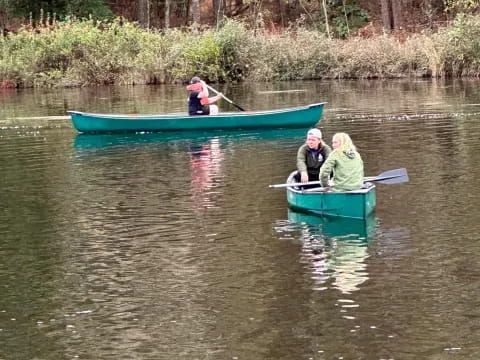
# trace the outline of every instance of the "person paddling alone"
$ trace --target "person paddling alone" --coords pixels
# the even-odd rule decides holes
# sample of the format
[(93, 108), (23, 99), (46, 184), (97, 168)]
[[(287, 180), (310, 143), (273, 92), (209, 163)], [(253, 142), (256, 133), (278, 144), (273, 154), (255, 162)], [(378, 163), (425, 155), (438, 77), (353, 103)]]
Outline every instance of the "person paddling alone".
[(360, 189), (363, 187), (364, 168), (363, 161), (360, 155), (357, 151), (349, 135), (345, 133), (337, 133), (333, 136), (332, 143), (333, 150), (320, 169), (320, 180), (323, 187), (328, 187), (328, 182), (330, 174), (333, 172), (333, 186), (330, 190), (337, 191), (348, 191)]
[[(298, 182), (305, 183), (311, 181), (318, 181), (319, 179), (320, 168), (328, 157), (332, 150), (328, 145), (323, 142), (321, 129), (313, 128), (308, 131), (306, 142), (298, 149), (297, 156), (297, 172), (294, 176), (295, 181)], [(304, 187), (310, 187), (309, 185)]]
[(209, 91), (207, 86), (205, 82), (196, 76), (190, 80), (190, 84), (187, 86), (188, 96), (188, 111), (189, 115), (218, 115), (218, 106), (213, 104), (223, 97), (221, 93), (219, 93), (215, 96), (209, 98)]

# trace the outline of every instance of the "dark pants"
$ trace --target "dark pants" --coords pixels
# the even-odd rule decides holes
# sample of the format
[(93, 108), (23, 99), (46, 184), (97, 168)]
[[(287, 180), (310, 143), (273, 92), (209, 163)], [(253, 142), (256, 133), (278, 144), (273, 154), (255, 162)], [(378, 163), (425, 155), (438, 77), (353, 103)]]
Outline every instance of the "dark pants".
[(208, 105), (203, 105), (201, 110), (196, 111), (189, 109), (189, 115), (209, 115), (210, 113), (210, 106)]
[[(307, 173), (309, 178), (308, 181), (319, 181), (319, 179), (318, 174)], [(306, 189), (319, 187), (322, 185), (318, 184), (315, 184), (311, 185), (304, 185), (298, 186), (302, 189)], [(300, 183), (301, 181), (301, 176), (300, 172), (297, 171), (293, 176), (296, 183)]]

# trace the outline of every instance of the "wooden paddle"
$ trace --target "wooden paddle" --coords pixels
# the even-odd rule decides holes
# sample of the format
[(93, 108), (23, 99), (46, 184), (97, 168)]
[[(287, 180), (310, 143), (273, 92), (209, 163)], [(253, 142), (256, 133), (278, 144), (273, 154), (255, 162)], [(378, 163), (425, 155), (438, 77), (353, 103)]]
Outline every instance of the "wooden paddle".
[[(383, 184), (395, 184), (404, 183), (409, 181), (407, 171), (404, 167), (399, 169), (397, 169), (386, 171), (376, 176), (364, 177), (363, 182), (377, 182)], [(269, 185), (269, 188), (280, 188), (294, 186), (319, 185), (321, 181), (312, 181), (304, 183), (290, 183)]]
[[(238, 105), (228, 98), (223, 94), (220, 95), (228, 102), (242, 111), (246, 111), (245, 109)], [(208, 89), (216, 93), (216, 94), (220, 94), (220, 92), (208, 85), (206, 85)]]

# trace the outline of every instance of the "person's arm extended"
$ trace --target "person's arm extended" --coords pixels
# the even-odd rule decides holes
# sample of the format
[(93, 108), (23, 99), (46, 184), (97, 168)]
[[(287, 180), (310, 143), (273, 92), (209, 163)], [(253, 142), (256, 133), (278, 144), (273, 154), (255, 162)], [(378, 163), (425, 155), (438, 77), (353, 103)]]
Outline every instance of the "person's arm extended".
[(306, 146), (302, 146), (298, 149), (296, 162), (297, 168), (297, 170), (300, 172), (302, 180), (306, 179), (305, 183), (307, 180), (308, 182), (308, 176), (306, 160)]
[(203, 80), (201, 81), (202, 89), (199, 93), (197, 97), (200, 99), (208, 99), (209, 93), (209, 92), (208, 88), (206, 84)]
[(331, 173), (335, 166), (336, 160), (336, 155), (333, 151), (328, 157), (321, 167), (320, 169), (319, 180), (321, 181), (321, 185), (324, 187), (328, 186), (328, 183), (329, 177)]
[(220, 92), (218, 95), (208, 98), (208, 104), (212, 104), (216, 102), (217, 101), (222, 98), (222, 94)]
[(201, 104), (203, 105), (207, 105), (215, 103), (217, 101), (222, 98), (222, 93), (218, 93), (218, 94), (212, 97), (208, 97), (209, 95), (209, 90), (205, 82), (203, 81), (201, 82), (202, 86), (202, 91), (198, 93), (198, 98), (202, 99), (201, 100)]

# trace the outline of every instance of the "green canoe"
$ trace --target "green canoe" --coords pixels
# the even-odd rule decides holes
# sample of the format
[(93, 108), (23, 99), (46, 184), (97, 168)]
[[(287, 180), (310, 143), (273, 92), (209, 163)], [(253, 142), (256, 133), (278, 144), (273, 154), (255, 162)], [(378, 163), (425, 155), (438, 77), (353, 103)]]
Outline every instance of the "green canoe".
[[(375, 185), (366, 181), (364, 188), (358, 190), (345, 192), (325, 192), (320, 188), (301, 189), (294, 186), (287, 187), (287, 200), (291, 208), (295, 210), (318, 215), (362, 219), (367, 218), (373, 211), (376, 205), (376, 200)], [(287, 178), (287, 183), (294, 183), (294, 172)]]
[(94, 133), (117, 132), (140, 132), (171, 131), (221, 129), (280, 128), (303, 127), (312, 127), (320, 121), (325, 103), (318, 103), (305, 106), (264, 111), (248, 112), (237, 112), (221, 113), (217, 115), (203, 116), (189, 116), (183, 113), (156, 115), (138, 115), (98, 114), (75, 111), (69, 111), (74, 127), (80, 132)]

